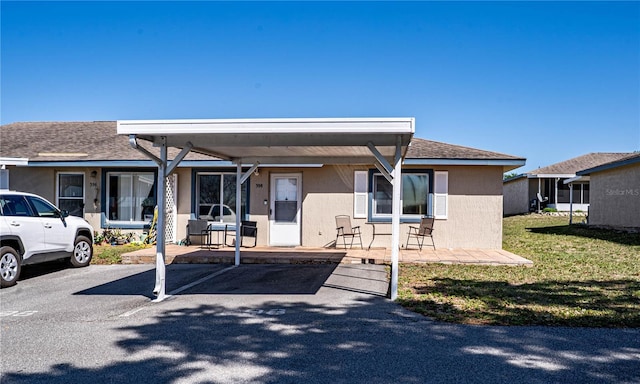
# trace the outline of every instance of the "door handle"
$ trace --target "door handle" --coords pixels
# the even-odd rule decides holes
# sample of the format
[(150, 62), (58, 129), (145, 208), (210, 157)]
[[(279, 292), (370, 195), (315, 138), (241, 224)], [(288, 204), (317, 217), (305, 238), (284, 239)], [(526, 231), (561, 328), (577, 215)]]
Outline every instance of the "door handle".
[(44, 224), (44, 227), (48, 229), (49, 229), (53, 227), (49, 224)]
[(17, 222), (11, 222), (10, 225), (15, 227), (19, 227), (21, 224)]

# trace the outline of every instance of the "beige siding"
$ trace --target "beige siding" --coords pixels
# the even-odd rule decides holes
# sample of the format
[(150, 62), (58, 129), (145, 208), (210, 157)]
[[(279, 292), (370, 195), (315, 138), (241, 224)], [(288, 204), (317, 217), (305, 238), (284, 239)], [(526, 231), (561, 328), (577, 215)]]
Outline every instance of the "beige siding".
[(505, 182), (503, 185), (504, 207), (504, 215), (512, 215), (516, 214), (527, 213), (529, 209), (529, 182), (527, 178), (520, 178), (516, 180)]
[[(269, 225), (268, 221), (269, 201), (269, 176), (270, 172), (267, 170), (260, 169), (259, 176), (253, 175), (245, 182), (249, 182), (250, 193), (250, 220), (257, 222), (258, 233), (257, 244), (264, 245), (268, 245), (268, 231)], [(283, 170), (280, 172), (287, 172), (287, 170)], [(303, 176), (303, 186), (304, 184), (304, 174)], [(263, 204), (266, 199), (267, 204)]]
[[(258, 244), (265, 245), (269, 243), (269, 205), (270, 193), (269, 182), (271, 174), (280, 173), (302, 173), (301, 241), (303, 246), (312, 247), (320, 247), (330, 245), (335, 239), (335, 215), (342, 214), (353, 215), (353, 171), (353, 167), (340, 167), (327, 166), (319, 168), (275, 168), (260, 170), (259, 176), (252, 175), (248, 181), (250, 185), (250, 219), (258, 222)], [(263, 204), (266, 199), (267, 205)]]
[(306, 170), (303, 176), (303, 200), (302, 239), (303, 245), (314, 246), (328, 246), (335, 240), (336, 230), (335, 215), (348, 215), (352, 217), (352, 225), (359, 225), (364, 226), (365, 219), (353, 220), (353, 198), (354, 178), (353, 171), (358, 170), (363, 170), (367, 168), (348, 166), (327, 166), (320, 168)]
[[(449, 172), (449, 217), (445, 220), (437, 220), (435, 224), (435, 236), (436, 246), (440, 248), (457, 248), (464, 247), (500, 249), (502, 242), (502, 169), (498, 167), (475, 167), (453, 166), (434, 169)], [(358, 170), (366, 170), (366, 167), (327, 166), (319, 169), (308, 169), (303, 172), (303, 196), (302, 243), (306, 246), (325, 246), (335, 240), (335, 215), (346, 214), (353, 216), (353, 171)], [(367, 224), (365, 219), (352, 219), (353, 225), (360, 225), (363, 235), (363, 241), (366, 248), (372, 238), (372, 226)], [(389, 247), (391, 236), (377, 236), (373, 246)], [(402, 224), (400, 242), (404, 248), (409, 224)], [(390, 224), (376, 224), (376, 232), (381, 233), (390, 233)]]
[[(269, 203), (269, 180), (272, 173), (289, 173), (298, 172), (302, 174), (302, 246), (319, 247), (331, 245), (336, 238), (335, 215), (342, 214), (353, 216), (353, 186), (354, 170), (369, 170), (367, 166), (325, 166), (318, 168), (281, 168), (261, 169), (258, 176), (252, 175), (248, 181), (250, 188), (250, 218), (258, 223), (258, 244), (267, 245), (269, 237), (269, 205), (264, 204), (265, 199)], [(500, 249), (502, 241), (502, 168), (485, 166), (450, 166), (433, 169), (449, 172), (449, 206), (448, 219), (436, 220), (434, 236), (437, 248), (477, 248)], [(57, 170), (49, 168), (31, 168), (19, 167), (10, 169), (10, 188), (37, 193), (55, 202), (55, 180)], [(191, 215), (192, 203), (192, 170), (188, 168), (178, 168), (178, 219), (176, 239), (186, 238), (186, 225)], [(85, 217), (96, 229), (100, 229), (100, 195), (105, 191), (99, 190), (98, 204), (94, 209), (92, 192), (89, 186), (89, 175), (94, 169), (99, 173), (96, 180), (100, 181), (100, 169), (84, 168), (63, 169), (67, 172), (76, 171), (85, 172)], [(361, 226), (364, 247), (368, 246), (372, 238), (372, 225), (368, 224), (366, 219), (352, 219), (353, 225)], [(374, 247), (389, 247), (391, 240), (389, 235), (376, 236)], [(405, 247), (409, 224), (401, 224), (400, 245)], [(390, 224), (376, 224), (377, 233), (390, 233)]]
[(95, 189), (90, 188), (90, 175), (92, 171), (97, 171), (96, 181), (100, 184), (100, 169), (96, 168), (63, 168), (59, 169), (49, 168), (21, 167), (11, 167), (9, 171), (10, 173), (10, 189), (12, 190), (28, 192), (38, 194), (56, 205), (56, 179), (58, 172), (80, 172), (84, 173), (85, 207), (84, 206), (85, 218), (96, 230), (100, 229), (101, 210), (100, 203), (100, 190), (98, 190), (98, 202), (94, 206)]
[(188, 220), (190, 219), (191, 215), (192, 173), (190, 168), (176, 168), (175, 173), (177, 173), (178, 179), (178, 189), (177, 193), (178, 195), (177, 204), (178, 218), (177, 223), (176, 240), (178, 241), (186, 238)]
[(589, 224), (599, 226), (623, 227), (640, 228), (640, 164), (636, 163), (631, 165), (594, 173), (590, 175), (590, 197)]
[(14, 167), (9, 167), (9, 176), (10, 174), (9, 188), (12, 190), (34, 193), (39, 195), (52, 202), (55, 202), (55, 189), (56, 183), (54, 170), (50, 168), (36, 168)]
[(500, 249), (502, 245), (502, 210), (503, 206), (502, 193), (502, 167), (459, 166), (461, 167), (448, 167), (449, 175), (449, 215), (447, 220), (437, 220), (435, 224), (434, 235), (437, 247), (452, 248), (473, 248)]

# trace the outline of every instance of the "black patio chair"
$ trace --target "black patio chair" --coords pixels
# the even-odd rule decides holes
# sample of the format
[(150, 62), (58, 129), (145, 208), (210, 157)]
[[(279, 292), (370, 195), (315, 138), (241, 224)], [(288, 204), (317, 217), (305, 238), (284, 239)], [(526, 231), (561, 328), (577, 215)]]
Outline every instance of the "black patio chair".
[(240, 245), (244, 247), (242, 240), (246, 237), (253, 238), (253, 245), (248, 247), (255, 247), (257, 244), (257, 221), (242, 221), (241, 230)]
[(205, 220), (188, 220), (187, 230), (186, 245), (192, 245), (191, 237), (200, 237), (200, 246), (208, 245), (208, 238), (209, 234), (208, 229), (208, 222)]

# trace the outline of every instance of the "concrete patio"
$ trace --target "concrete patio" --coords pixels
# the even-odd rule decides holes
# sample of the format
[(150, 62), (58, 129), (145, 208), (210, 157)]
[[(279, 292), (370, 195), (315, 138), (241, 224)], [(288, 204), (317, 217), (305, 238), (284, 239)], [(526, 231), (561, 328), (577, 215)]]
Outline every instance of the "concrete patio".
[[(267, 247), (256, 247), (254, 248), (241, 248), (241, 264), (293, 264), (316, 263), (343, 263), (347, 264), (358, 263), (385, 264), (391, 262), (391, 249), (379, 248), (366, 249), (314, 248), (301, 247), (289, 248)], [(492, 249), (435, 249), (425, 247), (422, 251), (415, 249), (401, 249), (399, 253), (399, 263), (431, 263), (454, 264), (532, 266), (534, 262), (504, 250)], [(166, 244), (166, 264), (179, 263), (219, 263), (232, 264), (234, 260), (234, 247), (227, 247), (207, 249), (198, 245), (184, 246), (172, 244)], [(138, 264), (155, 262), (156, 247), (153, 247), (123, 254), (123, 264)]]

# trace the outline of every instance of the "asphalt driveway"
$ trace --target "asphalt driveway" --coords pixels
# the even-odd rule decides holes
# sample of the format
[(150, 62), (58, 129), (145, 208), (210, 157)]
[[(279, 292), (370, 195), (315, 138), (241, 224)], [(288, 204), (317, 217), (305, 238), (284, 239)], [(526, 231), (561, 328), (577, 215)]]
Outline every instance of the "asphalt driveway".
[(168, 265), (167, 292), (173, 296), (160, 304), (150, 302), (155, 273), (150, 265), (91, 266), (83, 269), (62, 269), (52, 265), (28, 271), (16, 287), (0, 290), (0, 382), (7, 383), (259, 383), (565, 383), (640, 383), (640, 330), (464, 326), (439, 323), (407, 311), (385, 298), (387, 286), (385, 267), (373, 265), (244, 265), (237, 267), (209, 265)]

